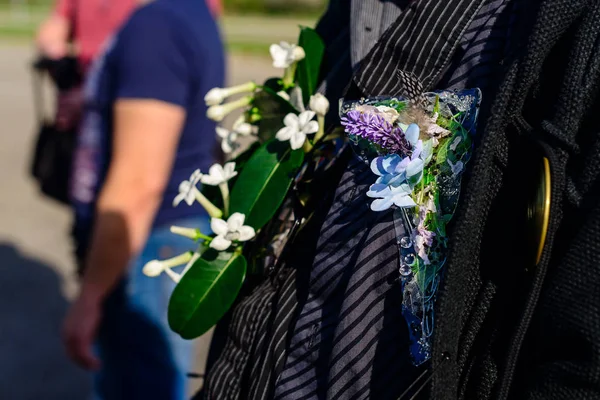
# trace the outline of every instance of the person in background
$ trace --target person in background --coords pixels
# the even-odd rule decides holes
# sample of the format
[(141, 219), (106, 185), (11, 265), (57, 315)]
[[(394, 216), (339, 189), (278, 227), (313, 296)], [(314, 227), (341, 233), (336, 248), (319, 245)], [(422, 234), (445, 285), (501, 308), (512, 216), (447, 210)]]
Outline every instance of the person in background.
[[(50, 61), (47, 65), (49, 73), (55, 77), (60, 76), (74, 83), (67, 88), (63, 87), (58, 90), (55, 120), (55, 126), (59, 131), (64, 132), (75, 130), (79, 125), (83, 106), (82, 99), (81, 86), (93, 61), (100, 51), (104, 43), (121, 25), (137, 5), (137, 0), (57, 0), (50, 15), (39, 27), (36, 39), (37, 48), (41, 58)], [(64, 62), (74, 57), (76, 62)]]
[(71, 54), (70, 47), (72, 43), (76, 47), (75, 52), (83, 71), (87, 70), (100, 51), (103, 44), (121, 25), (139, 3), (135, 0), (58, 0), (51, 14), (41, 25), (38, 31), (36, 42), (41, 53), (48, 58), (57, 60)]
[(171, 235), (168, 228), (173, 225), (209, 230), (209, 219), (201, 207), (172, 206), (180, 184), (197, 168), (206, 171), (211, 164), (215, 137), (215, 124), (206, 118), (205, 94), (210, 88), (224, 86), (224, 53), (217, 26), (206, 4), (197, 0), (156, 0), (136, 10), (109, 44), (90, 72), (85, 91), (85, 109), (75, 158), (71, 193), (76, 216), (74, 232), (82, 273), (81, 289), (64, 322), (63, 339), (68, 355), (81, 366), (96, 371), (95, 394), (99, 399), (183, 399), (186, 395), (186, 374), (190, 372), (194, 353), (193, 343), (185, 341), (169, 330), (167, 319), (168, 300), (175, 284), (167, 278), (150, 278), (142, 274), (142, 268), (149, 260), (169, 258), (190, 249), (191, 241)]
[[(139, 4), (139, 0), (57, 0), (50, 16), (39, 26), (36, 40), (36, 44), (41, 56), (54, 61), (60, 60), (73, 54), (77, 57), (79, 70), (78, 74), (84, 79), (92, 63), (101, 51), (103, 45), (112, 34), (116, 31)], [(57, 128), (64, 130), (75, 128), (79, 122), (81, 111), (81, 93), (79, 86), (58, 93), (58, 102), (56, 118)], [(222, 13), (222, 5), (221, 0), (206, 0), (215, 18)]]

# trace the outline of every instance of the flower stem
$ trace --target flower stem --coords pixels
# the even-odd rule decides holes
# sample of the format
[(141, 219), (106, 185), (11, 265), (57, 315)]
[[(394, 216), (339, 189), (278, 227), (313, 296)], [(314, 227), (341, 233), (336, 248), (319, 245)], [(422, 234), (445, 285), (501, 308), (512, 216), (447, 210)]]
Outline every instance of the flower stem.
[(219, 185), (223, 200), (224, 212), (224, 216), (227, 217), (229, 216), (229, 205), (230, 201), (229, 196), (229, 189), (228, 184), (229, 183), (225, 182)]
[(203, 239), (205, 242), (210, 243), (213, 239), (213, 238), (200, 232), (201, 231), (197, 231), (197, 239)]
[(194, 188), (196, 200), (201, 204), (212, 218), (221, 218), (223, 215), (222, 211), (218, 208), (205, 197), (198, 189)]
[(184, 276), (194, 264), (200, 257), (200, 255), (199, 253), (195, 253), (186, 266), (182, 272), (181, 271), (181, 276)]
[(201, 239), (210, 242), (213, 238), (209, 236), (202, 233), (199, 229), (174, 226), (172, 225), (170, 229), (171, 233), (186, 237), (195, 241)]
[(174, 234), (189, 238), (193, 240), (197, 240), (198, 235), (199, 231), (197, 230), (198, 229), (175, 226), (171, 226), (170, 228), (170, 232)]
[(317, 118), (319, 129), (314, 138), (314, 141), (312, 142), (317, 143), (324, 135), (325, 131), (324, 127), (324, 123), (325, 117), (322, 115), (318, 115)]
[(173, 258), (161, 261), (164, 267), (165, 271), (170, 270), (170, 268), (176, 267), (187, 263), (192, 259), (192, 256), (193, 252), (189, 251), (178, 256), (174, 257)]
[(306, 153), (308, 153), (312, 150), (313, 146), (312, 145), (308, 139), (309, 138), (307, 138), (304, 143), (303, 147), (303, 151)]
[(181, 279), (181, 275), (179, 274), (178, 274), (170, 269), (166, 269), (164, 272), (176, 283), (179, 283)]
[(295, 73), (296, 73), (297, 66), (297, 62), (294, 62), (286, 69), (282, 80), (282, 84), (284, 88), (284, 90), (290, 88), (294, 86)]
[(257, 84), (252, 81), (247, 82), (247, 83), (235, 86), (225, 89), (227, 98), (228, 97), (237, 94), (248, 93), (255, 92), (253, 91), (257, 89)]

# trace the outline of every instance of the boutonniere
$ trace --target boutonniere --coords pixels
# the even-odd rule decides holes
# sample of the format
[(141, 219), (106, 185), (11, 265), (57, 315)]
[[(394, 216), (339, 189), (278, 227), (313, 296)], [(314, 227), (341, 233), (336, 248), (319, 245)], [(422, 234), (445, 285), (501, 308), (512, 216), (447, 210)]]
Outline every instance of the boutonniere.
[(373, 212), (393, 212), (394, 222), (402, 233), (397, 239), (399, 251), (399, 275), (404, 294), (403, 311), (409, 325), (412, 343), (411, 352), (414, 363), (418, 365), (430, 358), (430, 338), (433, 327), (433, 305), (442, 270), (446, 260), (448, 236), (446, 226), (454, 214), (464, 168), (472, 152), (472, 139), (480, 96), (479, 89), (461, 92), (443, 92), (423, 94), (418, 102), (402, 98), (373, 98), (352, 102), (341, 102), (341, 122), (358, 155), (368, 164), (373, 174), (373, 183), (368, 190), (369, 206)]

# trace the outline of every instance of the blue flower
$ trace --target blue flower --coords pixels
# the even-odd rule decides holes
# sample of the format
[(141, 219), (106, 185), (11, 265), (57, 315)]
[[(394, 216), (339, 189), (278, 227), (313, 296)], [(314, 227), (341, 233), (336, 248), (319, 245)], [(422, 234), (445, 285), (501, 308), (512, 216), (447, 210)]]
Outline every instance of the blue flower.
[(371, 204), (371, 209), (374, 211), (384, 211), (388, 209), (393, 205), (403, 208), (408, 208), (415, 207), (416, 204), (410, 196), (412, 192), (412, 188), (406, 183), (395, 186), (396, 187), (377, 183), (372, 185), (366, 195), (372, 198), (377, 198)]
[(416, 146), (420, 133), (420, 129), (418, 125), (414, 123), (409, 125), (405, 132), (405, 137), (406, 139), (413, 147)]
[(371, 162), (371, 171), (378, 176), (376, 183), (371, 186), (366, 196), (377, 199), (370, 205), (373, 211), (385, 211), (394, 205), (403, 208), (415, 207), (417, 203), (410, 197), (415, 186), (421, 182), (425, 165), (432, 159), (433, 145), (431, 141), (424, 142), (418, 139), (420, 134), (418, 125), (412, 123), (406, 130), (406, 138), (412, 148), (412, 152), (410, 156), (403, 158), (396, 154), (378, 157)]

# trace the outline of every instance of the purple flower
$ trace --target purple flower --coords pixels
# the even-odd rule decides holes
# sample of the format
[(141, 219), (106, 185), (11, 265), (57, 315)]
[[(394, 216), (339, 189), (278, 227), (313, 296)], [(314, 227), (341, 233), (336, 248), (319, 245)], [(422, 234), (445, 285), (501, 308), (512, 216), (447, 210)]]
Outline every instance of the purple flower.
[(407, 141), (401, 128), (392, 126), (383, 115), (372, 113), (362, 113), (356, 110), (352, 110), (341, 118), (341, 122), (348, 134), (361, 137), (380, 146), (384, 149), (394, 153), (408, 154), (411, 148), (409, 142)]

